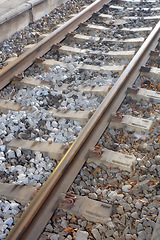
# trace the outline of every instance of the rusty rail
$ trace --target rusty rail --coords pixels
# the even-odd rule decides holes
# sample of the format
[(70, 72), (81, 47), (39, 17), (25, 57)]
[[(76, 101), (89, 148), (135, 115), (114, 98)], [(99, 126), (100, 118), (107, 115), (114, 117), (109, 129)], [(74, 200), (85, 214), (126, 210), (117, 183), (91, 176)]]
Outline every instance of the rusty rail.
[(7, 238), (7, 240), (23, 239), (24, 240), (37, 239), (57, 207), (60, 194), (66, 192), (80, 170), (86, 160), (88, 153), (88, 149), (95, 145), (109, 123), (110, 119), (110, 115), (116, 111), (125, 97), (126, 93), (128, 87), (132, 86), (136, 78), (139, 74), (140, 66), (144, 65), (149, 56), (151, 50), (154, 50), (157, 44), (160, 37), (160, 21), (158, 23), (139, 50), (132, 60), (128, 66), (124, 71), (116, 83), (109, 93), (105, 98), (95, 113), (88, 122), (82, 131), (79, 136), (65, 155), (62, 159), (59, 164), (46, 182), (41, 189), (37, 194), (29, 206), (17, 223)]

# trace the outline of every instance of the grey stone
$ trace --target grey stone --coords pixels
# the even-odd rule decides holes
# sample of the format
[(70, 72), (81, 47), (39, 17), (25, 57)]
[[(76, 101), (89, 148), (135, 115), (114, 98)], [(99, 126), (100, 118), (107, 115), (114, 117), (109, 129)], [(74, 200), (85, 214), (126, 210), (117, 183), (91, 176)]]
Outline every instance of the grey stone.
[(16, 149), (16, 154), (18, 158), (21, 157), (22, 154), (20, 149)]
[(53, 230), (53, 228), (51, 224), (48, 224), (45, 229), (47, 231), (52, 232)]
[(129, 226), (128, 226), (124, 229), (123, 233), (124, 235), (128, 233), (130, 233)]
[(155, 195), (153, 199), (156, 200), (160, 200), (160, 195), (156, 195), (156, 197)]
[(156, 223), (152, 236), (151, 240), (158, 240), (160, 235), (160, 227), (159, 229), (160, 223), (160, 215), (159, 213)]
[(58, 234), (50, 233), (48, 234), (47, 234), (50, 240), (59, 240), (59, 235)]
[(155, 222), (151, 220), (149, 220), (147, 225), (152, 227), (154, 229), (155, 226)]
[(5, 145), (1, 145), (0, 147), (0, 151), (4, 152), (6, 150), (6, 146)]
[(102, 191), (99, 187), (96, 191), (97, 194), (100, 195)]
[(145, 163), (146, 167), (150, 167), (151, 166), (151, 162), (150, 161), (146, 161)]
[(155, 156), (155, 159), (159, 164), (160, 160), (160, 155), (156, 155), (158, 156)]
[(147, 179), (143, 181), (138, 184), (139, 187), (145, 187), (147, 185), (149, 185), (147, 184), (151, 181)]
[(143, 231), (138, 232), (138, 240), (146, 240), (146, 235), (145, 230)]
[(140, 211), (143, 205), (143, 202), (139, 201), (138, 200), (135, 204), (135, 208), (139, 209)]
[(105, 235), (107, 238), (113, 236), (114, 230), (112, 229), (108, 229), (105, 233)]
[(130, 193), (134, 194), (136, 197), (137, 195), (138, 194), (143, 191), (142, 190), (140, 187), (139, 188), (137, 184), (135, 188), (134, 186), (134, 188), (130, 190)]
[(62, 219), (61, 224), (62, 227), (65, 228), (68, 226), (67, 221), (64, 219)]
[(130, 204), (126, 203), (128, 202), (122, 202), (124, 203), (119, 203), (123, 206), (124, 210), (131, 210), (131, 208)]
[(144, 227), (140, 222), (137, 226), (137, 232), (141, 231), (145, 228)]
[(89, 198), (96, 200), (98, 199), (98, 197), (96, 193), (89, 193), (88, 197), (89, 195)]
[(18, 210), (19, 210), (19, 206), (21, 205), (15, 202), (11, 202), (10, 205), (11, 209)]
[(137, 217), (138, 219), (139, 214), (137, 212), (133, 212), (131, 215), (132, 217), (136, 219)]
[(133, 240), (133, 235), (131, 234), (126, 234), (125, 236), (126, 240)]
[(94, 230), (93, 228), (91, 232), (96, 240), (101, 240), (101, 238), (100, 234), (98, 230), (94, 228)]
[(113, 237), (116, 239), (118, 239), (119, 236), (118, 231), (116, 231), (113, 233)]
[(0, 232), (5, 232), (6, 228), (7, 230), (8, 225), (3, 223), (0, 227)]
[(117, 192), (115, 191), (110, 191), (110, 194), (109, 192), (108, 196), (111, 200), (115, 200), (117, 196)]
[(152, 228), (153, 227), (149, 226), (145, 228), (145, 230), (147, 234), (147, 235), (152, 233)]
[(6, 159), (3, 157), (5, 157), (4, 152), (0, 152), (0, 160), (2, 159)]
[[(121, 236), (116, 240), (126, 240), (125, 236), (123, 235)], [(105, 239), (108, 240), (108, 239), (109, 238)]]
[(144, 181), (147, 177), (147, 175), (140, 175), (139, 177), (139, 181)]
[(99, 179), (99, 184), (102, 184), (102, 186), (104, 182), (104, 178), (99, 178), (98, 181)]
[(5, 224), (11, 226), (13, 223), (13, 218), (11, 217), (7, 219), (4, 223)]
[(155, 143), (154, 145), (154, 149), (159, 149), (160, 148), (160, 144), (159, 143)]
[(86, 227), (87, 223), (87, 221), (83, 220), (85, 221), (82, 221), (81, 225), (82, 227)]
[(80, 227), (79, 226), (78, 224), (74, 224), (70, 223), (69, 226), (75, 229)]
[(14, 139), (14, 137), (12, 133), (10, 133), (6, 138), (5, 140), (8, 142), (9, 142)]
[(119, 206), (117, 207), (117, 211), (119, 214), (123, 214), (124, 213), (123, 206)]
[(149, 168), (151, 170), (149, 171), (154, 171), (155, 170), (157, 166), (154, 164)]
[(150, 212), (153, 214), (157, 214), (158, 216), (158, 212), (157, 208), (153, 207), (151, 209), (150, 207)]
[(129, 192), (130, 188), (131, 190), (131, 185), (124, 185), (123, 187), (122, 185), (122, 190), (125, 192)]
[(107, 191), (109, 190), (105, 189), (103, 190), (102, 191), (102, 195), (105, 195), (109, 192)]
[(86, 195), (90, 193), (90, 190), (86, 189), (81, 189), (80, 191), (83, 196), (83, 194)]
[(159, 176), (160, 174), (160, 165), (157, 165), (157, 168), (156, 168), (158, 172)]
[(88, 238), (89, 233), (85, 231), (78, 230), (76, 236), (75, 240), (76, 239), (77, 240), (87, 240)]
[(15, 157), (15, 152), (13, 150), (9, 149), (7, 152), (7, 157), (11, 159), (11, 158), (15, 158), (16, 156)]
[(6, 234), (0, 233), (0, 239), (5, 239), (6, 238)]
[(72, 240), (72, 236), (70, 235), (68, 235), (66, 239), (71, 240)]
[(112, 229), (115, 227), (114, 223), (111, 221), (110, 221), (106, 223), (107, 226)]
[(100, 224), (99, 223), (96, 227), (99, 231), (100, 234), (103, 234), (106, 230), (105, 226), (103, 226)]

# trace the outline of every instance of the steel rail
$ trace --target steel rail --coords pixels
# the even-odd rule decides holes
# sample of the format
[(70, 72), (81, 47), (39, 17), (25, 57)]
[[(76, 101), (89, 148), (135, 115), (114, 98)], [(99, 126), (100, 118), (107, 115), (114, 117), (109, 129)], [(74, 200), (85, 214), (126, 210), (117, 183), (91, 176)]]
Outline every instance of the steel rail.
[(47, 52), (48, 52), (53, 45), (58, 43), (64, 39), (68, 33), (69, 33), (75, 30), (79, 25), (79, 24), (84, 22), (89, 19), (92, 15), (94, 13), (100, 10), (103, 6), (103, 5), (108, 3), (112, 0), (97, 0), (89, 6), (74, 17), (68, 21), (62, 26), (57, 29), (52, 33), (48, 36), (42, 40), (33, 47), (21, 55), (13, 62), (0, 71), (0, 89), (1, 89), (9, 83), (12, 79), (16, 75), (21, 73), (31, 65), (32, 65), (36, 58), (38, 58), (42, 56)]
[(62, 159), (54, 171), (49, 178), (42, 187), (33, 200), (25, 212), (24, 212), (19, 220), (6, 239), (9, 240), (15, 240), (21, 239), (26, 240), (37, 239), (57, 207), (58, 203), (61, 193), (66, 192), (77, 175), (87, 158), (89, 148), (94, 146), (108, 125), (110, 121), (110, 115), (114, 113), (119, 107), (121, 103), (125, 97), (126, 93), (128, 87), (132, 86), (136, 78), (139, 74), (140, 66), (144, 65), (149, 56), (151, 50), (155, 49), (156, 46), (160, 37), (160, 23), (159, 21), (146, 40), (117, 81), (113, 88), (110, 91), (94, 114), (88, 122), (76, 140), (68, 151)]

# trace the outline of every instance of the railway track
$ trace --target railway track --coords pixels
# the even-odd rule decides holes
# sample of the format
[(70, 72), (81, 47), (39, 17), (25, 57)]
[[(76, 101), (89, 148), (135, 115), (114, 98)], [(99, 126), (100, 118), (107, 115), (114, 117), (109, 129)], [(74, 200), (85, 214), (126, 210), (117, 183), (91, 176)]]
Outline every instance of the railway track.
[[(2, 240), (8, 234), (7, 239), (38, 239), (47, 224), (47, 226), (41, 238), (66, 239), (103, 239), (107, 238), (116, 239), (158, 239), (156, 234), (159, 202), (159, 167), (159, 129), (156, 129), (159, 124), (159, 37), (160, 32), (159, 13), (159, 4), (155, 2), (115, 2), (98, 0), (94, 2), (64, 24), (57, 27), (53, 33), (39, 34), (41, 40), (37, 44), (27, 45), (23, 48), (24, 53), (18, 57), (7, 59), (0, 73), (1, 99), (1, 117), (0, 122), (2, 127), (1, 136), (1, 170), (3, 174), (1, 186), (2, 205), (8, 204), (8, 209), (12, 209), (6, 199), (12, 199), (22, 203), (21, 208), (30, 203), (10, 233), (3, 228)], [(5, 223), (6, 229), (13, 224), (13, 216), (9, 218), (7, 214)], [(11, 202), (17, 208), (16, 202)], [(143, 189), (146, 184), (149, 188)]]

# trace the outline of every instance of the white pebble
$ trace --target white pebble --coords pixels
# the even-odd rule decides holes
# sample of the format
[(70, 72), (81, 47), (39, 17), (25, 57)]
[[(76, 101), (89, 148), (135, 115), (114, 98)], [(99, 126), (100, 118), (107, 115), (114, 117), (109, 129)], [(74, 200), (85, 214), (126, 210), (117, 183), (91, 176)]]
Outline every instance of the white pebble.
[(13, 223), (13, 218), (11, 217), (7, 219), (4, 223), (5, 224), (11, 226)]

